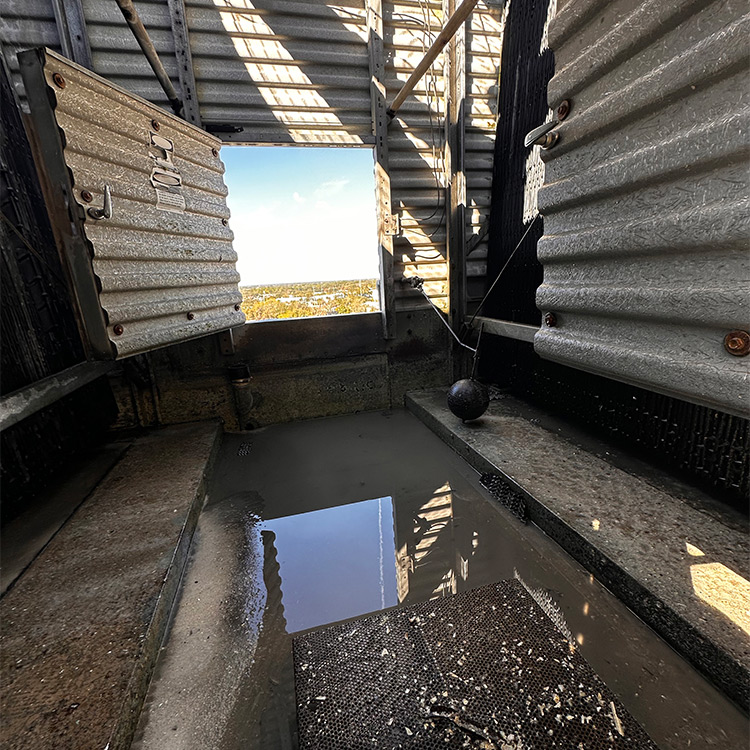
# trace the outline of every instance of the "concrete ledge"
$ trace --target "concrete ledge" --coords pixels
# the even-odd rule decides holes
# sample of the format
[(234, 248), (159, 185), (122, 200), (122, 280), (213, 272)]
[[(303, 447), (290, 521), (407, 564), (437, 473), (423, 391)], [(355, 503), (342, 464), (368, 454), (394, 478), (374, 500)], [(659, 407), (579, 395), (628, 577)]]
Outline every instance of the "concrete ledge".
[(546, 414), (508, 396), (492, 402), (482, 419), (464, 425), (446, 407), (444, 388), (406, 394), (406, 406), (478, 471), (498, 473), (527, 497), (529, 517), (727, 695), (747, 711), (750, 704), (750, 552), (746, 518), (643, 464), (621, 461), (616, 450), (589, 450), (566, 434)]
[(0, 602), (0, 665), (2, 680), (0, 745), (10, 749), (57, 750), (91, 748), (118, 750), (129, 747), (170, 613), (205, 494), (205, 476), (213, 460), (222, 433), (218, 422), (173, 426), (140, 437)]

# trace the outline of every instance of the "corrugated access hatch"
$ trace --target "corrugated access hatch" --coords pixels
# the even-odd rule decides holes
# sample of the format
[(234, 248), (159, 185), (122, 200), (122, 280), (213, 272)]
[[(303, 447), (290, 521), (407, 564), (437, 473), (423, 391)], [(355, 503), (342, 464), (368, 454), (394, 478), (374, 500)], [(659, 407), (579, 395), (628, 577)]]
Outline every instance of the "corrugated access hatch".
[(92, 357), (102, 359), (121, 358), (233, 327), (244, 323), (233, 246), (218, 139), (48, 50), (37, 49), (18, 55), (27, 93), (45, 194), (57, 241), (68, 270), (80, 313), (81, 326)]

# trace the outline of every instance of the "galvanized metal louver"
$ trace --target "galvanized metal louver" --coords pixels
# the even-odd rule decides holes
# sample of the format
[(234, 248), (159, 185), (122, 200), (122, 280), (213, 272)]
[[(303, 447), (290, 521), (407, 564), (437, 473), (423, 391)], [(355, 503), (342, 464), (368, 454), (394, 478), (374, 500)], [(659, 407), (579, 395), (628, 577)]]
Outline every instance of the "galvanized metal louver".
[(544, 282), (537, 292), (537, 307), (555, 317), (535, 335), (535, 349), (542, 357), (746, 417), (750, 398), (750, 358), (732, 355), (725, 347), (724, 338), (735, 329), (747, 331), (750, 325), (749, 266), (750, 206), (747, 165), (750, 112), (746, 54), (750, 23), (746, 2), (721, 0), (709, 3), (681, 0), (672, 3), (587, 0), (567, 3), (558, 13), (550, 27), (550, 46), (555, 53), (556, 73), (549, 86), (549, 105), (555, 109), (565, 98), (571, 101), (570, 115), (556, 128), (559, 143), (545, 153), (546, 181), (538, 199), (546, 233), (537, 249), (544, 268)]
[[(59, 244), (67, 261), (92, 355), (99, 358), (120, 358), (244, 324), (232, 239), (218, 139), (47, 50), (32, 50), (18, 56), (47, 180), (47, 198)], [(108, 211), (107, 193), (112, 197)]]

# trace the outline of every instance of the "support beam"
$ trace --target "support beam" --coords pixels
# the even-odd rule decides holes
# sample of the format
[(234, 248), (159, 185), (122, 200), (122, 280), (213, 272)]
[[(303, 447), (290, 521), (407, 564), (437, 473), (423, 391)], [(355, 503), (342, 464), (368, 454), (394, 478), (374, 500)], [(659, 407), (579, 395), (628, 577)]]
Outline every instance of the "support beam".
[(184, 118), (189, 122), (201, 128), (200, 111), (189, 39), (189, 34), (185, 14), (185, 5), (184, 0), (168, 0), (176, 57), (178, 65), (178, 72), (182, 94), (182, 100), (184, 111)]
[(131, 30), (156, 76), (166, 95), (175, 114), (182, 116), (183, 106), (171, 81), (161, 61), (153, 43), (134, 5), (132, 0), (115, 0)]
[(535, 326), (507, 321), (498, 320), (485, 317), (479, 316), (472, 319), (467, 318), (465, 322), (467, 326), (475, 324), (484, 326), (482, 329), (485, 334), (490, 334), (527, 342), (533, 343), (535, 334), (540, 329)]
[(38, 381), (29, 386), (2, 397), (0, 401), (0, 431), (11, 427), (19, 422), (105, 374), (116, 365), (112, 362), (83, 362), (61, 372)]
[(52, 4), (61, 45), (62, 54), (78, 64), (91, 70), (93, 69), (90, 45), (86, 27), (86, 23), (81, 0), (52, 0)]
[[(465, 212), (467, 196), (465, 174), (465, 150), (464, 146), (466, 83), (466, 35), (463, 23), (450, 40), (445, 62), (446, 96), (445, 109), (446, 113), (445, 126), (446, 147), (445, 176), (447, 187), (446, 238), (449, 286), (449, 318), (452, 330), (458, 331), (466, 313), (466, 221)], [(454, 378), (463, 377), (462, 366), (463, 358), (454, 350)], [(444, 0), (443, 6), (446, 13), (455, 16), (455, 0)]]
[(450, 18), (421, 61), (396, 96), (387, 111), (390, 118), (392, 118), (408, 96), (430, 67), (445, 46), (468, 17), (479, 0), (465, 0)]
[(380, 256), (381, 300), (384, 339), (394, 338), (395, 310), (394, 279), (394, 257), (393, 225), (390, 178), (388, 163), (388, 118), (386, 104), (386, 90), (382, 82), (384, 75), (382, 0), (367, 0), (367, 16), (369, 39), (368, 45), (371, 80), (370, 88), (373, 135), (375, 136), (375, 162), (376, 192), (378, 208), (378, 232)]

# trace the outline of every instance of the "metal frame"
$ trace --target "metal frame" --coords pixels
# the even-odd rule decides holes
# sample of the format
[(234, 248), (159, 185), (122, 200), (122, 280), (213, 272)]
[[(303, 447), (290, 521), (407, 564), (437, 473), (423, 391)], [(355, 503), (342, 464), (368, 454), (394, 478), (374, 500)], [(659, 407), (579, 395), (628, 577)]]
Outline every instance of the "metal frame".
[(367, 17), (369, 38), (368, 45), (371, 80), (370, 88), (373, 131), (375, 138), (375, 162), (377, 209), (378, 213), (378, 237), (380, 253), (380, 263), (381, 297), (384, 338), (389, 339), (395, 336), (395, 308), (393, 260), (394, 250), (390, 176), (388, 165), (388, 118), (385, 87), (381, 82), (384, 76), (382, 0), (367, 0)]
[(81, 0), (52, 0), (52, 4), (62, 51), (65, 56), (86, 68), (93, 69), (91, 51), (82, 4)]
[(182, 94), (183, 113), (185, 119), (198, 127), (202, 127), (196, 83), (189, 40), (189, 33), (186, 20), (184, 0), (168, 0), (169, 9), (175, 50), (178, 66), (178, 72)]
[[(464, 166), (465, 159), (464, 136), (465, 131), (466, 63), (466, 37), (464, 20), (450, 40), (445, 62), (446, 94), (446, 153), (445, 164), (447, 189), (446, 236), (449, 288), (449, 318), (452, 330), (458, 329), (466, 313), (466, 219), (465, 215), (466, 199), (466, 184)], [(455, 0), (443, 0), (444, 12), (452, 17), (456, 17)], [(454, 376), (459, 378), (462, 358), (454, 357)], [(467, 2), (458, 9), (463, 12)]]
[(508, 321), (498, 320), (481, 316), (477, 316), (472, 321), (467, 318), (465, 322), (468, 326), (471, 322), (483, 325), (482, 329), (484, 333), (527, 342), (533, 343), (535, 335), (540, 329), (536, 326)]
[(109, 372), (116, 365), (112, 362), (82, 362), (61, 372), (39, 380), (28, 386), (5, 396), (0, 401), (0, 431), (8, 429), (29, 416), (53, 404), (62, 398)]

